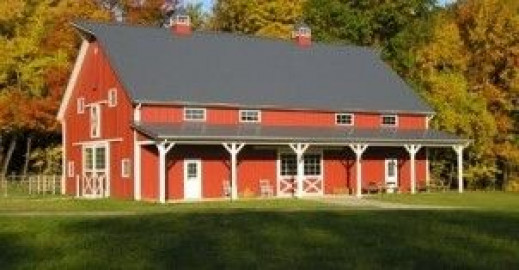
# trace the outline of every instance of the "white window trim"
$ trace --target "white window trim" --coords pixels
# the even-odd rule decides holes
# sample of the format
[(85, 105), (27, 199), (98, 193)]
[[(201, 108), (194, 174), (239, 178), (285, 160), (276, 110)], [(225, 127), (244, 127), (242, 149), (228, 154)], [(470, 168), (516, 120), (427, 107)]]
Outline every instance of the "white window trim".
[(84, 114), (85, 110), (85, 98), (81, 97), (77, 98), (77, 104), (76, 102), (77, 110), (77, 114)]
[[(320, 161), (321, 165), (320, 175), (308, 175), (304, 174), (304, 177), (316, 177), (323, 178), (324, 176), (324, 151), (315, 149), (315, 150), (308, 151), (303, 154), (303, 160), (305, 155), (320, 155)], [(281, 174), (281, 155), (286, 154), (296, 155), (293, 151), (287, 150), (278, 150), (277, 161), (277, 177), (279, 178), (296, 177), (297, 175), (292, 176), (282, 175)]]
[[(184, 121), (197, 122), (205, 122), (207, 118), (207, 112), (206, 108), (187, 107), (184, 107), (183, 113), (183, 117)], [(203, 119), (188, 119), (186, 118), (188, 109), (189, 110), (202, 110), (203, 112)]]
[[(398, 127), (399, 121), (398, 115), (392, 114), (384, 114), (386, 115), (381, 115), (380, 119), (382, 128), (383, 127)], [(394, 125), (388, 124), (384, 124), (383, 120), (384, 118), (385, 117), (394, 117), (395, 119), (395, 123)]]
[(117, 88), (110, 88), (108, 92), (108, 106), (111, 107), (116, 107), (118, 103), (118, 101)]
[[(336, 113), (335, 116), (335, 124), (339, 126), (353, 126), (355, 121), (355, 117), (353, 113)], [(351, 123), (347, 124), (342, 123), (338, 123), (338, 116), (340, 116), (341, 115), (349, 115), (351, 119)]]
[(125, 178), (129, 178), (131, 175), (131, 162), (129, 158), (125, 158), (121, 160), (121, 177)]
[(75, 173), (75, 165), (74, 161), (68, 161), (67, 172), (67, 174), (69, 178), (73, 178)]
[[(261, 110), (239, 110), (239, 121), (242, 123), (260, 123), (261, 121)], [(249, 113), (247, 112), (252, 112), (257, 113), (258, 119), (256, 120), (244, 120), (242, 116), (244, 114)]]
[[(100, 104), (92, 104), (91, 108), (90, 109), (90, 121), (89, 119), (90, 127), (89, 125), (90, 131), (90, 137), (93, 138), (100, 138), (101, 136), (101, 125), (102, 117), (101, 108)], [(97, 117), (97, 121), (95, 129), (92, 128), (93, 123), (92, 122), (93, 108), (96, 108), (97, 113), (98, 113)], [(94, 130), (97, 130), (97, 134), (94, 134)]]

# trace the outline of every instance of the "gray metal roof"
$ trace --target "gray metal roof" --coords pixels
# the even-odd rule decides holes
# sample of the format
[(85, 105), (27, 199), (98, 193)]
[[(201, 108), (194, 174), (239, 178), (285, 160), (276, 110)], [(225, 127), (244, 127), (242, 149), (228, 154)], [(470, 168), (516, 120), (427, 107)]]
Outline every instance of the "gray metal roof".
[(357, 142), (379, 144), (389, 144), (418, 143), (426, 145), (447, 145), (468, 143), (469, 141), (447, 133), (435, 130), (398, 130), (389, 128), (371, 129), (361, 129), (349, 127), (333, 127), (329, 128), (315, 127), (295, 127), (263, 126), (255, 124), (231, 125), (215, 125), (203, 123), (133, 123), (134, 128), (144, 134), (156, 140), (170, 139), (176, 141), (227, 141), (260, 142), (280, 143), (295, 142), (328, 143), (353, 143)]
[(186, 38), (173, 35), (169, 29), (162, 28), (86, 22), (78, 22), (74, 24), (82, 33), (87, 33), (100, 41), (118, 75), (134, 102), (173, 102), (189, 104), (223, 104), (250, 107), (273, 107), (338, 111), (367, 111), (429, 113), (433, 112), (396, 73), (391, 70), (372, 49), (353, 46), (335, 46), (314, 43), (311, 47), (306, 49), (295, 46), (292, 42), (222, 33), (196, 32)]

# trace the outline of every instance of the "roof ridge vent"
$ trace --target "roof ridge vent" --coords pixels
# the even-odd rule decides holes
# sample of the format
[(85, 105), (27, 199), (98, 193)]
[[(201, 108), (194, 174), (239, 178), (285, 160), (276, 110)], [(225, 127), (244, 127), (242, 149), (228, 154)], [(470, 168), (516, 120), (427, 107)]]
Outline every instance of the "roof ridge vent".
[(294, 28), (292, 32), (292, 38), (299, 47), (306, 48), (310, 47), (312, 43), (312, 35), (311, 30), (309, 26), (303, 22), (299, 22), (294, 25)]

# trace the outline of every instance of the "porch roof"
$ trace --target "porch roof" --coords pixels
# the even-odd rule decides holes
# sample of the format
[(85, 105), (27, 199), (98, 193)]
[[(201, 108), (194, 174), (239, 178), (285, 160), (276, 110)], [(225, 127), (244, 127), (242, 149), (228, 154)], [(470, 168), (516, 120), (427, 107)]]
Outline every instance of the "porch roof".
[(135, 122), (133, 128), (154, 140), (168, 140), (180, 142), (226, 142), (230, 141), (256, 143), (265, 143), (269, 144), (286, 143), (342, 144), (351, 143), (369, 143), (375, 145), (398, 145), (414, 143), (432, 146), (448, 146), (460, 144), (466, 144), (470, 141), (445, 132), (431, 129), (425, 130), (400, 130), (393, 128), (363, 129), (351, 127), (314, 127), (292, 126), (288, 127), (272, 126), (263, 126), (256, 124), (224, 125), (201, 123), (149, 123)]

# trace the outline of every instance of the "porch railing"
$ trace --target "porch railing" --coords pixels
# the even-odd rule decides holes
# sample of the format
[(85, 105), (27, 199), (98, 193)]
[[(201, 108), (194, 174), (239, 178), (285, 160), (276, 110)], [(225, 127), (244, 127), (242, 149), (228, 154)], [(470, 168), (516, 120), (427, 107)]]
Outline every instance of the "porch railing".
[(4, 177), (0, 176), (0, 189), (2, 193), (2, 196), (7, 197), (23, 196), (32, 195), (56, 195), (61, 194), (61, 175), (27, 175), (23, 176), (17, 175), (10, 175)]

